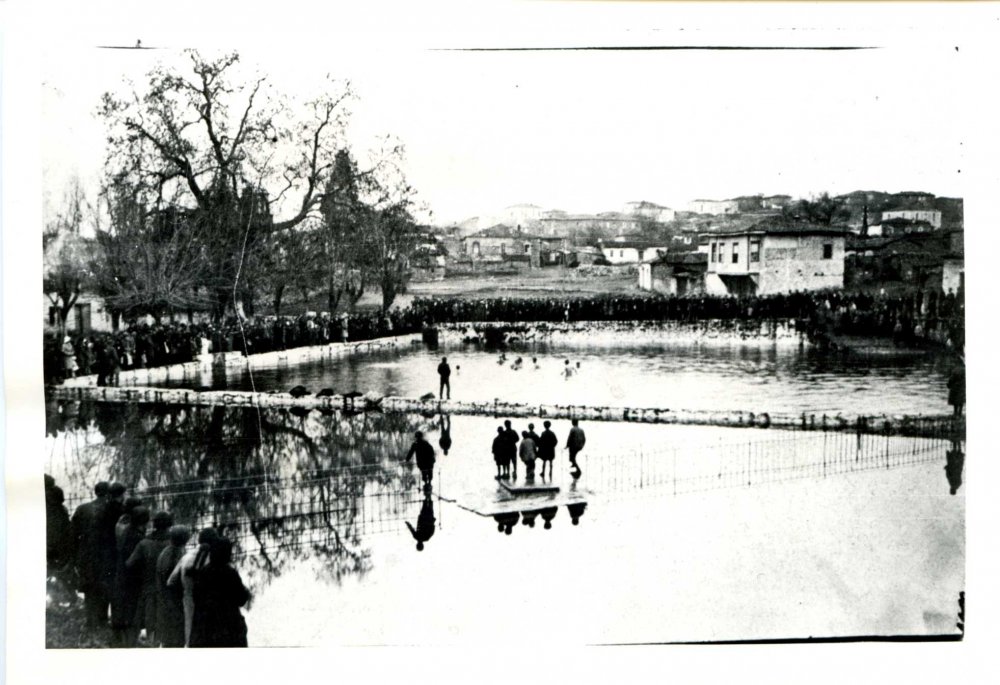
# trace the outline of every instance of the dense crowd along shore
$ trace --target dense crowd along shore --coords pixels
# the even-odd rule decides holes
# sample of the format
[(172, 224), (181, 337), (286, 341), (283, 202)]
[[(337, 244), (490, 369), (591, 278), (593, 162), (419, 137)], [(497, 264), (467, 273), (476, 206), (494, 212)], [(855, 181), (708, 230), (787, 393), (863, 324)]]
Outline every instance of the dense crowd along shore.
[(888, 338), (903, 346), (931, 344), (961, 350), (964, 346), (964, 302), (961, 295), (931, 290), (895, 296), (845, 293), (841, 291), (807, 292), (745, 297), (717, 297), (603, 296), (591, 298), (487, 298), (483, 299), (435, 298), (416, 299), (408, 308), (394, 308), (386, 312), (357, 312), (331, 317), (327, 312), (290, 317), (258, 317), (212, 322), (135, 323), (117, 332), (63, 336), (46, 334), (44, 349), (45, 382), (58, 382), (70, 376), (98, 374), (100, 384), (113, 383), (114, 374), (121, 369), (147, 368), (193, 361), (203, 354), (233, 352), (249, 354), (421, 332), (440, 324), (479, 322), (537, 323), (618, 322), (666, 321), (692, 324), (710, 321), (761, 323), (794, 322), (797, 331), (822, 344), (837, 334)]

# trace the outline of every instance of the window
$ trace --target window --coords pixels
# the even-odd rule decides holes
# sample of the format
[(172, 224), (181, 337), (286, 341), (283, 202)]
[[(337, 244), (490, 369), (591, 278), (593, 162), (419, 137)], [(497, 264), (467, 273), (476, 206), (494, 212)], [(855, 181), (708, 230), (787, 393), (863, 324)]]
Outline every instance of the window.
[(732, 242), (732, 263), (736, 265), (739, 261), (739, 242)]
[(624, 250), (619, 250), (619, 257), (622, 258), (624, 257)]
[(501, 242), (500, 246), (500, 250), (501, 256), (505, 256), (506, 254), (506, 244)]
[(833, 243), (827, 243), (823, 245), (823, 259), (832, 259), (833, 255)]
[(710, 247), (711, 251), (711, 255), (710, 260), (713, 263), (717, 262), (717, 243), (713, 242)]
[(526, 254), (530, 254), (531, 250), (531, 248), (530, 243), (525, 243), (524, 246), (524, 253)]
[(472, 245), (472, 253), (474, 257), (479, 257), (480, 255), (480, 244), (478, 241), (474, 241)]
[(760, 262), (760, 240), (751, 240), (749, 246), (749, 262)]

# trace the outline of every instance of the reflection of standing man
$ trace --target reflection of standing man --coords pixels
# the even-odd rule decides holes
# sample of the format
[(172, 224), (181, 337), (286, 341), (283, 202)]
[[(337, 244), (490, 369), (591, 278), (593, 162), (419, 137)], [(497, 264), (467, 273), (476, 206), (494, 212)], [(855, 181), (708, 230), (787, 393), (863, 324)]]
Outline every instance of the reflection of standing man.
[(425, 543), (434, 535), (436, 522), (431, 495), (427, 494), (424, 499), (417, 521), (417, 525), (415, 529), (407, 520), (406, 524), (417, 543), (416, 547), (418, 551), (422, 551)]
[(572, 427), (568, 434), (566, 446), (569, 452), (569, 458), (576, 477), (580, 476), (582, 472), (577, 462), (576, 457), (579, 452), (583, 449), (586, 439), (583, 429), (578, 426), (578, 419), (572, 419)]
[(447, 387), (448, 393), (448, 399), (450, 399), (450, 380), (451, 370), (446, 357), (442, 357), (442, 361), (438, 366), (437, 370), (440, 377), (440, 382), (439, 397), (444, 400), (444, 392)]
[(946, 453), (946, 464), (945, 469), (951, 495), (955, 495), (962, 484), (962, 475), (964, 464), (964, 454), (959, 443), (955, 440), (952, 445), (952, 449)]
[(440, 434), (439, 443), (444, 455), (447, 455), (452, 443), (452, 439), (450, 433), (450, 415), (440, 414), (439, 418)]

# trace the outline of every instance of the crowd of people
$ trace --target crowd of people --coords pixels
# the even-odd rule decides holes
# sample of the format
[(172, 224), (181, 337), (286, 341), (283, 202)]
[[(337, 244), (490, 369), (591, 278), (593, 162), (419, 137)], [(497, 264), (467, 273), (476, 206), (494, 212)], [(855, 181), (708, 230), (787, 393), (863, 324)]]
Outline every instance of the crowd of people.
[(664, 321), (695, 322), (713, 320), (773, 323), (793, 320), (800, 330), (814, 336), (835, 333), (892, 337), (898, 344), (920, 344), (928, 341), (960, 349), (964, 343), (964, 303), (961, 295), (932, 290), (896, 295), (820, 291), (754, 296), (714, 296), (606, 295), (583, 298), (417, 298), (406, 308), (396, 307), (386, 312), (354, 312), (337, 316), (311, 312), (295, 317), (257, 317), (241, 320), (234, 317), (219, 323), (134, 323), (117, 332), (58, 337), (50, 334), (45, 341), (46, 381), (55, 383), (71, 376), (98, 373), (100, 384), (114, 385), (117, 371), (189, 362), (206, 353), (239, 352), (250, 354), (332, 343), (365, 340), (394, 335), (421, 332), (438, 324), (489, 321), (515, 323), (606, 321)]
[(435, 298), (415, 300), (410, 308), (416, 312), (416, 320), (444, 323), (486, 321), (517, 323), (540, 322), (631, 321), (666, 321), (693, 322), (711, 320), (761, 322), (793, 321), (805, 333), (836, 333), (891, 337), (901, 344), (929, 341), (961, 347), (964, 342), (964, 302), (961, 296), (936, 290), (921, 290), (901, 295), (851, 293), (840, 291), (802, 291), (769, 295), (733, 296), (697, 296), (607, 295), (584, 298), (489, 298), (479, 299)]
[[(540, 435), (536, 433), (534, 423), (529, 423), (526, 430), (519, 435), (513, 428), (510, 420), (506, 420), (503, 425), (497, 427), (497, 435), (493, 440), (491, 450), (497, 471), (496, 479), (517, 480), (517, 460), (523, 462), (526, 482), (534, 482), (536, 461), (540, 461), (540, 476), (544, 480), (547, 467), (549, 479), (553, 474), (553, 465), (559, 440), (551, 428), (551, 422), (547, 420), (543, 422), (543, 431)], [(583, 474), (576, 457), (584, 447), (586, 440), (585, 434), (577, 419), (572, 419), (572, 427), (568, 434), (565, 446), (568, 452), (572, 476), (576, 478)]]
[(232, 563), (233, 544), (211, 527), (200, 531), (195, 548), (187, 549), (191, 533), (187, 526), (176, 525), (170, 512), (162, 511), (152, 513), (139, 497), (126, 497), (125, 485), (100, 481), (94, 488), (94, 499), (78, 505), (71, 518), (64, 504), (64, 493), (47, 474), (45, 478), (48, 574), (74, 597), (77, 590), (83, 594), (86, 636), (80, 636), (94, 644), (107, 643), (114, 647), (247, 647), (247, 626), (240, 609), (249, 602), (250, 594)]

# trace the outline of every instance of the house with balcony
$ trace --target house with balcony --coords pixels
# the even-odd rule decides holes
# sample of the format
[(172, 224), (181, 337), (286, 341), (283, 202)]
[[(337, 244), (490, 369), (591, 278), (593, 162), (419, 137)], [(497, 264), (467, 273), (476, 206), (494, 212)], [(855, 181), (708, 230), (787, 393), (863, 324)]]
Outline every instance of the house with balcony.
[(708, 294), (727, 295), (773, 294), (801, 290), (816, 290), (844, 287), (845, 242), (848, 231), (844, 228), (804, 223), (775, 216), (741, 230), (722, 231), (708, 235), (708, 260), (705, 278), (705, 289)]

